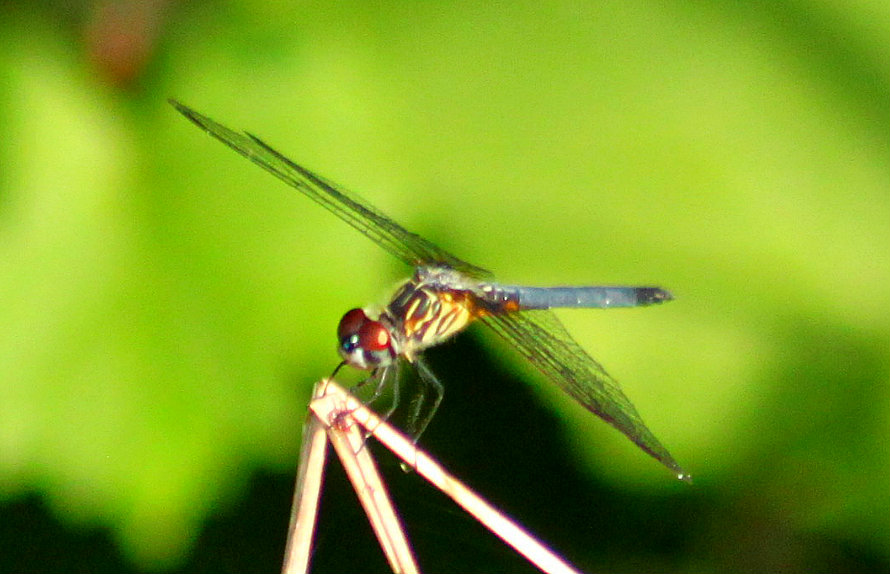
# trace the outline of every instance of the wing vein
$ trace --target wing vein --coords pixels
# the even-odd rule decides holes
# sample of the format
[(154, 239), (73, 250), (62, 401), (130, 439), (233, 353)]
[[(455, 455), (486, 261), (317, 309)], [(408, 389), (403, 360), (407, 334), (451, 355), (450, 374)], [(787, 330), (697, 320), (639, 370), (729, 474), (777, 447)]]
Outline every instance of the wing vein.
[(582, 405), (621, 432), (641, 448), (677, 474), (685, 476), (684, 471), (646, 425), (615, 379), (574, 340), (552, 311), (535, 310), (516, 313), (491, 315), (481, 318), (484, 322), (514, 347), (552, 381)]
[(420, 236), (409, 231), (373, 207), (361, 197), (293, 162), (258, 138), (248, 133), (236, 132), (174, 100), (170, 100), (171, 104), (187, 118), (211, 135), (237, 152), (321, 205), (405, 263), (412, 266), (435, 264), (445, 265), (475, 277), (489, 277), (491, 272), (464, 261)]

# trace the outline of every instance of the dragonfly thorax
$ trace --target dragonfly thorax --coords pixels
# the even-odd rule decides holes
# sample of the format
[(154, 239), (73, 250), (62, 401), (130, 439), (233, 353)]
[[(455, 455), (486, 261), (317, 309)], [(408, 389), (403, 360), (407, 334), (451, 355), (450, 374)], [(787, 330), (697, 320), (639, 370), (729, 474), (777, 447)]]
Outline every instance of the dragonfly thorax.
[(448, 268), (433, 267), (418, 269), (413, 278), (402, 285), (396, 292), (381, 318), (390, 321), (398, 338), (402, 353), (409, 361), (426, 348), (439, 344), (464, 329), (476, 316), (476, 297), (470, 292), (471, 284), (462, 275)]
[(339, 352), (345, 362), (356, 368), (369, 370), (388, 366), (394, 362), (399, 352), (398, 343), (394, 338), (391, 330), (381, 321), (372, 319), (361, 309), (356, 308), (349, 311), (343, 316), (338, 326), (338, 332)]

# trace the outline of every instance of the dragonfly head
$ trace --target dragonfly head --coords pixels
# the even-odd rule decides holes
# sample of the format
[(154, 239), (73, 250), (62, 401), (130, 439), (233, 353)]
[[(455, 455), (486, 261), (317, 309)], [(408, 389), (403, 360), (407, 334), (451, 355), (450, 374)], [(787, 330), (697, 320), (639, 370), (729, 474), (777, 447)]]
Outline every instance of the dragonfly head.
[(339, 353), (346, 362), (356, 368), (369, 370), (390, 365), (395, 360), (397, 353), (393, 343), (392, 335), (385, 325), (379, 321), (370, 319), (363, 310), (357, 308), (349, 311), (341, 318), (338, 328)]

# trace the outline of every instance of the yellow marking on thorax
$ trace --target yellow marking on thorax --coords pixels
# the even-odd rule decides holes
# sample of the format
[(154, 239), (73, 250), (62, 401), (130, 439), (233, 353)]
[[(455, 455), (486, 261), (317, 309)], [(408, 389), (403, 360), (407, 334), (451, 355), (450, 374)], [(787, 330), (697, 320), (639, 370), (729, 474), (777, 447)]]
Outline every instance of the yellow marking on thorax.
[[(422, 349), (440, 342), (452, 336), (466, 327), (469, 322), (474, 318), (469, 299), (465, 296), (455, 297), (453, 293), (447, 292), (433, 292), (424, 289), (415, 294), (406, 310), (404, 323), (405, 335), (414, 342), (414, 346), (418, 349)], [(421, 306), (425, 306), (421, 313), (417, 313)]]

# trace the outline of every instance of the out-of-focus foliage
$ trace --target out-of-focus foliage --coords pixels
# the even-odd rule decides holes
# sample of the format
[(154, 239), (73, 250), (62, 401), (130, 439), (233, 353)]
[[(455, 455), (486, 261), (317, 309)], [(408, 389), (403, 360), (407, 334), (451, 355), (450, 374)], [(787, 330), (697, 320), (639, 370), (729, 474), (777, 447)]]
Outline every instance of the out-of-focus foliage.
[[(268, 2), (53, 6), (6, 2), (0, 15), (0, 503), (37, 492), (63, 523), (107, 525), (132, 563), (143, 568), (171, 567), (183, 560), (209, 511), (240, 495), (246, 474), (257, 468), (285, 471), (293, 465), (308, 388), (336, 364), (332, 329), (343, 310), (386, 298), (388, 287), (409, 271), (334, 218), (196, 130), (165, 103), (172, 96), (232, 127), (249, 129), (294, 159), (358, 192), (405, 225), (511, 282), (659, 284), (671, 288), (678, 300), (655, 310), (561, 313), (573, 334), (617, 376), (654, 431), (697, 478), (696, 490), (721, 520), (694, 524), (677, 570), (710, 570), (714, 555), (776, 553), (793, 568), (826, 569), (769, 545), (776, 530), (810, 541), (830, 541), (885, 563), (890, 555), (890, 157), (890, 13), (885, 2), (817, 3), (420, 3), (314, 5)], [(568, 440), (590, 474), (622, 491), (684, 496), (653, 461), (548, 386), (541, 395), (559, 411)]]

